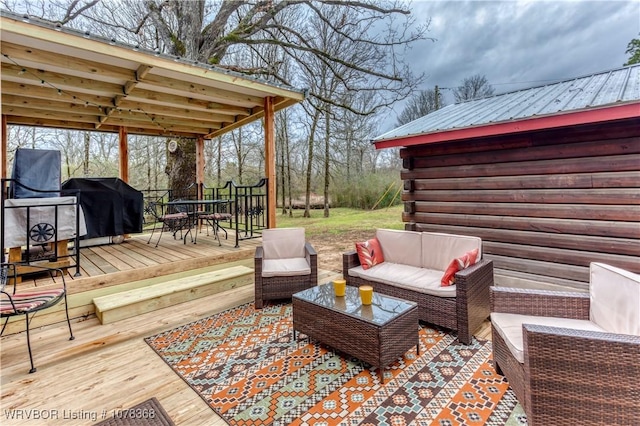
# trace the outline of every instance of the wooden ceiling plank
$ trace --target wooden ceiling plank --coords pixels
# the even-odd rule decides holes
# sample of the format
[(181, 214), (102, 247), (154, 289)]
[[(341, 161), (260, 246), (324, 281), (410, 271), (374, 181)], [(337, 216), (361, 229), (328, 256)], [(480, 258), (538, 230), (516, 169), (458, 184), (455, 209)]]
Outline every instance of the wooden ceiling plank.
[(52, 101), (61, 100), (67, 101), (77, 105), (98, 106), (106, 107), (112, 106), (113, 102), (111, 97), (95, 95), (74, 91), (65, 90), (61, 94), (54, 88), (47, 86), (18, 83), (10, 81), (2, 81), (2, 93), (23, 97), (26, 99), (39, 99)]
[(3, 114), (28, 117), (32, 119), (44, 119), (55, 120), (63, 122), (69, 122), (74, 121), (86, 123), (95, 123), (99, 122), (99, 115), (87, 113), (85, 114), (81, 114), (79, 109), (77, 112), (72, 113), (68, 111), (51, 111), (39, 109), (34, 109), (22, 107), (3, 107)]
[[(114, 126), (106, 123), (96, 129), (95, 123), (85, 123), (64, 121), (43, 119), (33, 119), (28, 117), (8, 115), (6, 119), (14, 125), (31, 126), (50, 128), (63, 128), (72, 130), (87, 131), (96, 131), (112, 133), (117, 133), (119, 126)], [(159, 128), (145, 128), (128, 125), (127, 128), (130, 134), (150, 136), (167, 136), (166, 130)], [(180, 136), (188, 138), (194, 138), (193, 131), (181, 132), (173, 130), (170, 134), (172, 136)]]
[[(213, 121), (233, 121), (233, 115), (217, 114), (210, 112), (205, 112), (187, 108), (171, 107), (160, 105), (145, 103), (130, 101), (128, 98), (118, 103), (119, 108), (132, 111), (139, 110), (145, 111), (146, 113), (167, 116), (173, 118), (180, 118), (192, 121), (198, 120)], [(248, 114), (243, 114), (244, 116)]]
[(248, 108), (229, 105), (225, 105), (218, 103), (211, 102), (189, 97), (185, 97), (168, 93), (163, 93), (137, 88), (134, 93), (127, 97), (128, 101), (146, 102), (158, 105), (189, 108), (198, 110), (231, 115), (239, 115), (246, 116), (250, 115)]
[[(84, 59), (78, 57), (65, 55), (57, 52), (41, 50), (33, 47), (22, 46), (7, 42), (3, 42), (1, 46), (2, 54), (9, 56), (9, 62), (15, 61), (20, 66), (27, 66), (40, 69), (51, 67), (68, 69), (70, 74), (91, 76), (96, 79), (104, 79), (119, 80), (123, 81), (132, 80), (136, 77), (134, 71), (126, 68), (114, 66), (107, 63), (101, 63)], [(23, 62), (28, 61), (30, 66)]]
[(24, 68), (9, 64), (3, 63), (1, 68), (3, 81), (13, 76), (13, 82), (24, 82), (30, 84), (40, 84), (62, 90), (71, 90), (96, 94), (108, 94), (121, 92), (121, 85), (97, 80), (79, 77), (36, 69), (27, 68), (27, 72), (22, 71)]
[(263, 104), (263, 99), (258, 96), (254, 96), (221, 89), (209, 86), (193, 83), (193, 82), (167, 78), (161, 76), (149, 74), (144, 81), (145, 86), (142, 88), (146, 88), (146, 84), (162, 87), (170, 91), (185, 92), (190, 94), (218, 100), (223, 103), (240, 106), (257, 106)]
[(12, 94), (8, 94), (2, 93), (2, 105), (5, 107), (21, 107), (44, 110), (55, 111), (59, 111), (63, 110), (68, 111), (78, 111), (84, 114), (101, 114), (99, 107), (95, 105), (90, 105), (86, 106), (83, 104), (70, 102), (62, 97), (57, 97), (60, 99), (52, 99), (32, 98), (24, 97)]

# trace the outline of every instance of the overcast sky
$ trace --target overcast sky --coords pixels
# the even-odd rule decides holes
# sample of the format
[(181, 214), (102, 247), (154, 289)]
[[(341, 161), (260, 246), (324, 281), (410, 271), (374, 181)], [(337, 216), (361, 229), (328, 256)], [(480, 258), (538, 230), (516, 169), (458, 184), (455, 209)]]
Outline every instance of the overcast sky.
[[(411, 6), (413, 15), (422, 22), (431, 19), (427, 36), (436, 40), (416, 43), (410, 53), (415, 71), (427, 73), (423, 90), (436, 86), (452, 88), (458, 86), (464, 78), (477, 74), (485, 75), (498, 94), (621, 67), (627, 60), (626, 48), (631, 39), (640, 37), (640, 0), (627, 1), (454, 1), (414, 0)], [(454, 103), (450, 91), (444, 90), (445, 100), (449, 103)], [(397, 115), (403, 108), (399, 105), (395, 109)], [(396, 127), (394, 119), (387, 130)]]

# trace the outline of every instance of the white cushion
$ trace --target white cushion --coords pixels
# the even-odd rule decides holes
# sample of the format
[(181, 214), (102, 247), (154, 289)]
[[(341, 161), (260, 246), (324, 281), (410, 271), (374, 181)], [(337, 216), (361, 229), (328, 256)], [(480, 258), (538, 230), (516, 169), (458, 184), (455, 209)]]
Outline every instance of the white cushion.
[(422, 267), (421, 242), (421, 232), (397, 230), (379, 229), (376, 232), (376, 237), (380, 243), (382, 250), (385, 262), (398, 263), (418, 267)]
[(304, 228), (273, 228), (269, 229), (263, 229), (262, 234), (263, 259), (280, 259), (301, 258), (305, 258), (305, 232)]
[(476, 248), (479, 250), (477, 259), (480, 260), (481, 256), (481, 252), (482, 240), (477, 237), (440, 233), (422, 232), (421, 249), (422, 255), (421, 266), (429, 269), (438, 270), (444, 272), (453, 259), (463, 256), (466, 253)]
[(582, 330), (604, 332), (604, 330), (592, 321), (563, 318), (534, 316), (504, 313), (491, 313), (491, 322), (500, 336), (505, 342), (511, 353), (520, 363), (524, 363), (524, 342), (522, 325), (527, 324), (540, 325)]
[(420, 268), (413, 266), (388, 262), (386, 261), (365, 270), (361, 266), (349, 269), (348, 274), (372, 281), (388, 284), (393, 286), (440, 297), (456, 297), (456, 286), (441, 287), (440, 283), (442, 272)]
[(608, 332), (621, 334), (640, 335), (640, 275), (602, 263), (591, 263), (590, 268), (590, 319)]
[(287, 276), (309, 275), (311, 273), (311, 269), (305, 258), (289, 258), (287, 259), (267, 259), (263, 260), (262, 277)]

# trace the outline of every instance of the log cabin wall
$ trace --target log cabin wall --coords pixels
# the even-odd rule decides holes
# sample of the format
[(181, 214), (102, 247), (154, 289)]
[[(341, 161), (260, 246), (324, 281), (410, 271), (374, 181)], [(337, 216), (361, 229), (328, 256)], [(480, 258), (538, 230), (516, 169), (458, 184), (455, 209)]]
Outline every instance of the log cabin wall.
[(406, 147), (401, 150), (405, 228), (410, 230), (452, 233), (477, 236), (483, 238), (483, 257), (494, 260), (496, 285), (517, 285), (527, 287), (537, 283), (547, 286), (587, 290), (589, 280), (589, 262), (602, 262), (640, 273), (640, 118), (620, 122), (542, 131), (531, 133)]

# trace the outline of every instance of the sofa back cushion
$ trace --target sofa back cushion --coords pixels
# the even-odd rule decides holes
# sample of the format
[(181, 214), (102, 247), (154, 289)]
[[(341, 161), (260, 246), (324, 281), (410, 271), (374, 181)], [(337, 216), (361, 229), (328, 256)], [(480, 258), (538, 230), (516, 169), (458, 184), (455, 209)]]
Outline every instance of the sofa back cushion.
[(462, 257), (466, 253), (478, 248), (477, 262), (481, 259), (481, 250), (482, 240), (478, 237), (439, 233), (423, 232), (421, 241), (422, 245), (422, 267), (440, 271), (445, 271), (453, 259)]
[(591, 263), (590, 268), (590, 320), (608, 332), (624, 334), (640, 335), (640, 275), (602, 263)]
[(398, 263), (417, 267), (421, 267), (422, 260), (421, 245), (421, 232), (399, 230), (377, 229), (376, 236), (381, 246), (385, 262)]
[(272, 228), (262, 230), (262, 240), (264, 259), (283, 259), (300, 258), (305, 257), (305, 232), (304, 228)]

